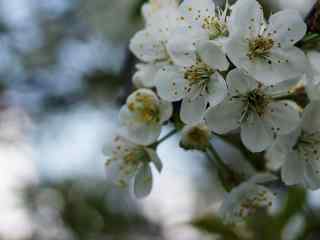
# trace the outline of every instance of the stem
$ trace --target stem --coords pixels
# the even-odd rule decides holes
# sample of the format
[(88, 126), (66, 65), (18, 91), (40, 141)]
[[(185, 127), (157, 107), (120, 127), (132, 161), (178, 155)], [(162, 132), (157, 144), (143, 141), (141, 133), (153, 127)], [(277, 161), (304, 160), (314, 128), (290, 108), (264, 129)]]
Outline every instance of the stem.
[(171, 131), (163, 137), (157, 141), (157, 142), (152, 145), (153, 146), (157, 147), (159, 145), (174, 135), (179, 131), (176, 129), (174, 129)]
[(222, 159), (219, 154), (216, 150), (212, 145), (209, 145), (208, 149), (207, 147), (207, 154), (210, 158), (210, 159), (214, 160), (214, 164), (215, 164), (218, 170), (218, 174), (222, 184), (227, 192), (230, 192), (233, 188), (234, 186), (238, 184), (240, 179), (239, 178), (236, 173), (227, 166)]

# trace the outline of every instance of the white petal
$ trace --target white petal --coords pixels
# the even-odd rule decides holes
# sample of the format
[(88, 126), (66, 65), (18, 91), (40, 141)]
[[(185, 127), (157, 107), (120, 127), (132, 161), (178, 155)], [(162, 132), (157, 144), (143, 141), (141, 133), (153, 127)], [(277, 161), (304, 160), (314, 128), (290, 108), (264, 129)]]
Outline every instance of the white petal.
[(228, 88), (232, 96), (235, 96), (241, 94), (245, 94), (257, 88), (259, 86), (258, 85), (257, 81), (239, 69), (235, 69), (230, 71), (227, 76), (227, 82)]
[(184, 78), (183, 72), (182, 72), (176, 67), (172, 66), (168, 66), (163, 68), (158, 72), (158, 73), (156, 77), (156, 85), (159, 96), (165, 100), (170, 101), (178, 101), (182, 99), (186, 94), (187, 82)]
[(207, 103), (207, 98), (203, 96), (199, 96), (197, 97), (192, 99), (188, 98), (185, 98), (182, 102), (180, 114), (181, 120), (185, 123), (190, 124), (198, 122), (202, 120), (206, 109)]
[(263, 10), (260, 4), (255, 0), (241, 0), (233, 5), (230, 19), (230, 23), (229, 30), (231, 35), (236, 34), (256, 36), (259, 34), (261, 26), (264, 22)]
[(316, 190), (320, 188), (320, 170), (318, 160), (313, 160), (315, 161), (310, 161), (305, 163), (305, 179), (304, 183), (307, 188), (312, 190)]
[(222, 71), (226, 71), (229, 67), (229, 63), (222, 49), (211, 41), (201, 41), (197, 47), (197, 51), (200, 56), (201, 60), (207, 64), (213, 69)]
[(275, 48), (271, 50), (270, 56), (271, 62), (267, 59), (255, 59), (255, 61), (248, 65), (246, 69), (250, 74), (263, 84), (268, 85), (276, 84), (281, 82), (287, 80), (295, 78), (300, 77), (306, 72), (307, 68), (307, 60), (305, 55), (302, 50), (295, 47), (292, 47), (287, 49)]
[(165, 59), (167, 57), (165, 49), (163, 45), (159, 40), (156, 35), (156, 34), (152, 28), (147, 28), (149, 29), (142, 30), (136, 33), (134, 37), (131, 39), (130, 44), (130, 50), (141, 60), (147, 62), (151, 62), (153, 61)]
[(238, 128), (239, 126), (239, 121), (241, 117), (241, 114), (243, 110), (243, 103), (240, 101), (233, 101), (225, 100), (220, 104), (215, 107), (213, 107), (209, 108), (205, 115), (205, 119), (208, 126), (211, 130), (219, 134), (224, 134), (230, 132), (230, 131)]
[(276, 44), (280, 43), (282, 48), (286, 48), (292, 46), (300, 40), (301, 40), (306, 33), (307, 27), (302, 18), (297, 11), (293, 10), (285, 10), (277, 13), (271, 16), (269, 20), (269, 26), (267, 30), (266, 34), (270, 33), (272, 37)]
[(208, 39), (208, 35), (205, 31), (200, 28), (194, 27), (190, 29), (188, 26), (178, 27), (172, 34), (168, 42), (167, 48), (170, 56), (174, 63), (178, 65), (187, 67), (195, 64), (196, 60), (196, 46), (199, 41), (203, 40)]
[(160, 123), (162, 123), (169, 120), (171, 117), (173, 112), (173, 108), (172, 103), (165, 101), (160, 101), (159, 107), (160, 109)]
[(155, 85), (155, 77), (161, 66), (160, 64), (138, 64), (137, 67), (138, 71), (134, 74), (133, 78), (133, 82), (134, 82), (136, 86), (149, 87), (154, 87)]
[(159, 125), (146, 125), (140, 124), (142, 125), (128, 126), (122, 126), (120, 129), (120, 134), (124, 137), (128, 139), (136, 144), (143, 145), (147, 146), (152, 144), (157, 140), (160, 135), (161, 131), (161, 126)]
[(249, 181), (253, 183), (260, 184), (262, 184), (275, 181), (279, 179), (278, 178), (276, 175), (269, 173), (265, 172), (267, 173), (259, 173), (255, 175), (248, 180)]
[(210, 103), (210, 106), (215, 106), (223, 101), (227, 95), (227, 86), (225, 81), (221, 75), (217, 72), (215, 72), (211, 77), (210, 81), (209, 81), (207, 89), (208, 93), (208, 99)]
[(138, 172), (136, 176), (135, 175), (134, 188), (134, 193), (136, 197), (140, 199), (141, 198), (147, 197), (150, 193), (152, 189), (153, 182), (153, 178), (151, 169), (149, 165), (150, 164), (144, 164)]
[(291, 151), (288, 155), (286, 160), (283, 165), (281, 169), (281, 173), (282, 179), (286, 185), (295, 185), (303, 182), (304, 173), (305, 167), (304, 162), (301, 158), (300, 160), (297, 152), (293, 151)]
[(306, 107), (303, 114), (302, 125), (303, 130), (309, 133), (314, 133), (320, 130), (320, 101), (313, 101)]
[(162, 172), (163, 166), (162, 162), (155, 150), (151, 149), (152, 148), (147, 148), (146, 150), (149, 155), (149, 156), (151, 160), (151, 161), (154, 165), (160, 174), (161, 170)]
[(248, 118), (241, 126), (241, 138), (243, 143), (250, 151), (255, 152), (261, 152), (265, 150), (269, 147), (270, 147), (273, 141), (274, 140), (272, 131), (269, 125), (265, 122), (256, 114), (252, 113), (253, 114), (250, 114)]
[(197, 24), (197, 25), (201, 26), (203, 22), (204, 19), (210, 16), (215, 16), (215, 5), (213, 1), (211, 0), (184, 0), (181, 4), (179, 8), (181, 14), (186, 20), (188, 22), (193, 25)]
[(279, 170), (281, 166), (282, 166), (288, 155), (292, 149), (296, 144), (301, 134), (301, 131), (302, 130), (298, 129), (287, 135), (283, 135), (278, 137), (275, 142), (267, 152), (266, 154), (267, 164), (268, 168), (274, 170)]
[(269, 95), (271, 96), (278, 97), (285, 96), (289, 94), (297, 86), (301, 80), (301, 79), (299, 76), (298, 78), (294, 78), (289, 80), (284, 81), (278, 84), (269, 86), (264, 88), (264, 92)]
[(298, 109), (298, 106), (294, 106), (295, 103), (287, 101), (280, 101), (276, 102), (273, 102), (268, 105), (266, 111), (264, 115), (264, 119), (272, 126), (273, 126), (274, 130), (277, 134), (283, 135), (284, 134), (288, 134), (294, 130), (298, 127), (301, 121), (300, 116)]
[(243, 36), (239, 35), (235, 35), (233, 36), (232, 36), (226, 41), (225, 46), (225, 50), (229, 58), (233, 64), (237, 67), (241, 69), (247, 70), (250, 66), (252, 64), (248, 56), (247, 55), (249, 51), (249, 46), (247, 41)]

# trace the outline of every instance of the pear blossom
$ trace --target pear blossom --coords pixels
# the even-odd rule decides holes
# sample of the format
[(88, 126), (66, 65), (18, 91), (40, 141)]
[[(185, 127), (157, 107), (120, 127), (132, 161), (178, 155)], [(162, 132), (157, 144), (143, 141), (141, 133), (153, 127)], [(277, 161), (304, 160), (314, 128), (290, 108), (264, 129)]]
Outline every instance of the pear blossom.
[(227, 15), (229, 8), (228, 2), (226, 5), (225, 11), (215, 7), (215, 3), (211, 0), (184, 0), (178, 8), (180, 15), (180, 23), (176, 30), (172, 34), (168, 42), (168, 52), (175, 64), (186, 66), (190, 66), (190, 61), (192, 63), (197, 57), (196, 50), (196, 46), (203, 41), (211, 41), (224, 49), (224, 42), (226, 41), (228, 34), (228, 17)]
[(287, 134), (291, 132), (297, 128), (300, 122), (299, 108), (293, 102), (285, 100), (277, 100), (276, 98), (280, 97), (288, 93), (288, 86), (295, 84), (297, 80), (288, 81), (276, 86), (265, 86), (245, 73), (238, 69), (231, 70), (227, 77), (227, 82), (229, 90), (228, 97), (219, 105), (209, 108), (205, 116), (206, 123), (211, 130), (219, 134), (225, 134), (240, 127), (241, 129), (241, 138), (244, 145), (252, 152), (261, 152), (269, 148), (277, 136)]
[(204, 114), (208, 104), (212, 106), (216, 105), (224, 99), (227, 93), (227, 87), (224, 79), (218, 71), (226, 71), (229, 67), (229, 63), (226, 57), (220, 48), (208, 41), (207, 42), (203, 42), (197, 46), (197, 52), (198, 56), (190, 67), (168, 66), (162, 68), (157, 75), (156, 80), (157, 90), (160, 97), (168, 101), (178, 101), (183, 99), (180, 114), (182, 121), (189, 124), (199, 122), (203, 119)]
[(131, 142), (120, 136), (116, 136), (113, 141), (111, 155), (107, 156), (106, 167), (106, 171), (108, 176), (112, 177), (116, 184), (121, 187), (128, 187), (131, 180), (133, 180), (134, 193), (136, 197), (141, 198), (145, 197), (150, 194), (152, 189), (153, 181), (152, 171), (149, 163), (153, 163), (157, 170), (161, 173), (162, 167), (162, 163), (154, 150), (141, 145), (137, 145)]
[(305, 72), (307, 67), (307, 63), (305, 55), (300, 49), (294, 46), (297, 42), (303, 38), (307, 29), (306, 25), (298, 12), (291, 10), (284, 10), (276, 13), (271, 16), (267, 24), (264, 18), (263, 10), (260, 4), (255, 0), (240, 0), (233, 6), (229, 22), (229, 38), (225, 46), (226, 51), (228, 56), (234, 65), (245, 70), (251, 75), (265, 85), (269, 85), (276, 84), (282, 81), (302, 76)]
[(264, 208), (269, 209), (275, 204), (276, 200), (275, 194), (270, 190), (266, 187), (262, 185), (276, 180), (278, 179), (274, 176), (269, 174), (258, 174), (245, 182), (236, 187), (227, 195), (220, 208), (219, 214), (223, 221), (228, 224), (233, 224), (240, 223), (247, 217), (254, 214), (258, 210)]
[(181, 147), (187, 150), (198, 150), (205, 151), (208, 147), (210, 143), (211, 135), (211, 133), (207, 126), (206, 126), (204, 122), (200, 122), (195, 124), (187, 125), (182, 129), (180, 144)]
[(159, 136), (161, 132), (162, 125), (171, 117), (173, 109), (172, 104), (164, 100), (160, 100), (154, 92), (148, 89), (139, 89), (130, 95), (127, 100), (127, 103), (121, 108), (119, 116), (121, 127), (121, 134), (129, 140), (135, 143), (143, 145), (149, 145), (155, 142)]
[(276, 157), (282, 164), (281, 170), (282, 180), (288, 185), (292, 185), (301, 184), (312, 190), (320, 189), (320, 100), (311, 102), (305, 109), (302, 118), (302, 122), (299, 128), (295, 131), (287, 135), (280, 137), (269, 151), (273, 153), (268, 155), (271, 156)]

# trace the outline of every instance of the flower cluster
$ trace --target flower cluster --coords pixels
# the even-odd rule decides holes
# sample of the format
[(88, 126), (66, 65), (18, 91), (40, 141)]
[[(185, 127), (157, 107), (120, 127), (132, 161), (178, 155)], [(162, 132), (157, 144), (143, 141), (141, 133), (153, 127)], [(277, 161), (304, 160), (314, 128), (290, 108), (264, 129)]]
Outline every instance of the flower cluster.
[[(216, 158), (216, 152), (209, 154), (213, 147), (210, 139), (238, 133), (244, 148), (253, 153), (267, 152), (266, 158), (269, 162), (277, 162), (277, 170), (281, 169), (282, 181), (287, 185), (301, 184), (310, 189), (320, 189), (320, 108), (319, 95), (313, 90), (320, 85), (319, 52), (306, 52), (297, 46), (307, 33), (307, 26), (298, 12), (291, 10), (280, 11), (266, 19), (261, 5), (255, 0), (239, 0), (232, 6), (227, 3), (223, 9), (216, 7), (212, 0), (184, 0), (179, 4), (173, 0), (150, 0), (142, 9), (146, 24), (144, 29), (136, 33), (130, 43), (130, 49), (141, 62), (136, 65), (137, 70), (132, 79), (138, 89), (130, 95), (120, 111), (120, 129), (107, 165), (118, 177), (116, 181), (122, 185), (128, 185), (131, 179), (134, 183), (134, 192), (139, 198), (150, 194), (152, 182), (151, 162), (160, 172), (163, 167), (156, 153), (156, 147), (165, 139), (159, 139), (163, 125), (172, 120), (176, 128), (175, 132), (181, 131), (180, 146), (187, 150), (198, 150)], [(232, 186), (231, 191), (221, 208), (222, 217), (229, 222), (246, 216), (252, 213), (258, 208), (271, 206), (275, 200), (275, 196), (265, 185), (270, 179), (265, 180), (258, 175), (248, 178), (236, 177), (237, 181), (228, 184)], [(218, 159), (218, 170), (224, 169), (224, 173), (233, 172), (224, 162)], [(302, 104), (296, 96), (301, 89), (308, 95)]]

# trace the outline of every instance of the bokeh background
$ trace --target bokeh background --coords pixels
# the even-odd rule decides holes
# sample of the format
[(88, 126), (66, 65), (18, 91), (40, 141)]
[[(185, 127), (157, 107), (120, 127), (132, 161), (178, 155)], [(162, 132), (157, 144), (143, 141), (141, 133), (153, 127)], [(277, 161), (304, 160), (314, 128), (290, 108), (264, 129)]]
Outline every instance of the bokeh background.
[[(104, 166), (103, 148), (110, 143), (117, 128), (117, 112), (126, 97), (132, 89), (131, 78), (134, 68), (135, 60), (126, 47), (131, 36), (144, 25), (139, 12), (142, 0), (0, 0), (0, 205), (0, 239), (9, 240), (38, 240), (140, 239), (163, 239), (186, 240), (211, 239), (211, 237), (189, 226), (188, 222), (211, 211), (224, 196), (225, 192), (219, 183), (215, 171), (201, 154), (196, 152), (186, 152), (178, 148), (178, 138), (172, 138), (160, 146), (159, 153), (165, 167), (161, 176), (156, 175), (153, 193), (144, 201), (137, 201), (127, 192), (117, 189), (106, 180)], [(271, 12), (283, 8), (296, 8), (306, 17), (316, 0), (267, 0), (263, 2)], [(237, 151), (221, 142), (217, 142), (224, 157), (237, 168), (237, 159), (242, 157)], [(320, 193), (309, 193), (309, 205), (315, 209), (320, 207)], [(242, 170), (247, 174), (251, 174), (253, 170), (248, 167)], [(216, 1), (219, 5), (223, 1)]]

